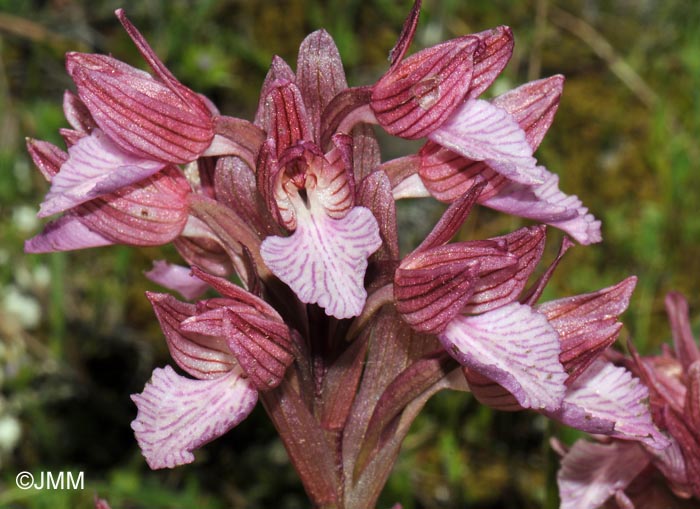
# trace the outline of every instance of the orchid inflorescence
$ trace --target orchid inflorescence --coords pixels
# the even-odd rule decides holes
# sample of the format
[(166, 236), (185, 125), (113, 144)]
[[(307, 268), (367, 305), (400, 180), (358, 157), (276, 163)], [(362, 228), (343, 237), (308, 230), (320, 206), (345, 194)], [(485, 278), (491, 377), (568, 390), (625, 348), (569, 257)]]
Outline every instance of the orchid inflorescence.
[[(276, 428), (313, 504), (318, 507), (373, 508), (412, 422), (430, 396), (443, 389), (470, 390), (481, 403), (503, 410), (531, 409), (580, 430), (609, 437), (617, 447), (648, 451), (648, 462), (661, 457), (677, 443), (676, 434), (676, 407), (671, 403), (661, 433), (655, 424), (657, 381), (643, 361), (627, 368), (605, 354), (620, 333), (619, 315), (626, 309), (636, 281), (634, 277), (593, 293), (542, 303), (537, 302), (562, 255), (575, 243), (566, 236), (556, 261), (528, 286), (544, 252), (546, 225), (562, 230), (581, 245), (601, 241), (600, 224), (576, 198), (559, 191), (558, 177), (539, 164), (533, 155), (553, 120), (563, 88), (564, 77), (556, 76), (528, 83), (488, 101), (480, 97), (504, 68), (514, 50), (511, 30), (504, 26), (454, 39), (406, 56), (418, 23), (421, 2), (416, 0), (392, 53), (388, 69), (374, 85), (348, 87), (338, 51), (328, 32), (315, 31), (301, 43), (296, 70), (275, 56), (263, 85), (254, 121), (222, 115), (210, 100), (179, 83), (120, 9), (115, 13), (151, 69), (152, 75), (105, 55), (68, 53), (67, 69), (78, 91), (64, 93), (64, 112), (72, 128), (61, 130), (68, 153), (45, 141), (28, 140), (28, 152), (51, 185), (38, 216), (61, 214), (25, 245), (32, 254), (111, 245), (154, 246), (172, 243), (189, 267), (156, 261), (148, 278), (182, 295), (148, 292), (178, 371), (169, 366), (155, 369), (143, 392), (132, 397), (139, 411), (131, 426), (150, 468), (171, 468), (194, 461), (193, 451), (239, 424), (260, 400)], [(434, 197), (450, 205), (422, 243), (403, 258), (399, 255), (395, 200)], [(541, 223), (490, 239), (450, 242), (476, 204)], [(384, 162), (373, 126), (397, 138), (427, 140), (417, 153)], [(634, 374), (653, 387), (650, 413), (648, 388)], [(575, 489), (567, 502), (578, 508)]]

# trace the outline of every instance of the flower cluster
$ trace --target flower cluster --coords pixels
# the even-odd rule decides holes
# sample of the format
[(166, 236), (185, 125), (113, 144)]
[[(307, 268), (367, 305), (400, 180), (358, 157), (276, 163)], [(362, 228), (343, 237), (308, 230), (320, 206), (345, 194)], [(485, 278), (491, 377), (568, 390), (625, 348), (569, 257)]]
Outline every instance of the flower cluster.
[[(563, 503), (562, 508), (595, 509), (610, 499), (609, 507), (648, 509), (663, 507), (695, 507), (700, 496), (700, 351), (690, 328), (687, 302), (681, 294), (671, 293), (666, 298), (666, 307), (673, 334), (673, 349), (665, 345), (661, 355), (642, 357), (632, 348), (632, 358), (615, 359), (618, 363), (627, 365), (649, 388), (649, 398), (654, 423), (665, 432), (670, 445), (662, 450), (648, 447), (647, 443), (623, 442), (607, 439), (594, 442), (579, 439), (568, 452), (562, 449), (564, 456), (558, 478)], [(682, 500), (696, 498), (685, 505)]]
[[(479, 98), (506, 66), (514, 47), (511, 29), (502, 27), (454, 39), (407, 56), (421, 12), (416, 1), (381, 78), (372, 85), (348, 87), (337, 47), (326, 31), (313, 32), (301, 44), (295, 70), (276, 56), (263, 84), (258, 109), (253, 122), (221, 114), (210, 101), (177, 81), (120, 9), (116, 14), (152, 70), (152, 75), (104, 55), (69, 53), (66, 64), (78, 93), (65, 92), (64, 111), (73, 129), (62, 130), (68, 153), (44, 141), (28, 140), (29, 154), (51, 185), (38, 215), (63, 214), (25, 244), (27, 252), (47, 252), (119, 244), (142, 246), (172, 243), (189, 267), (157, 261), (147, 277), (180, 294), (148, 293), (179, 374), (171, 367), (157, 368), (142, 393), (132, 396), (139, 412), (131, 427), (150, 467), (171, 468), (194, 460), (193, 451), (238, 425), (260, 400), (276, 427), (313, 503), (322, 507), (373, 508), (409, 426), (428, 398), (441, 389), (471, 390), (480, 402), (502, 410), (531, 409), (583, 430), (642, 445), (650, 451), (666, 451), (670, 441), (655, 428), (646, 403), (649, 391), (628, 371), (601, 356), (615, 340), (636, 279), (631, 278), (594, 293), (537, 304), (558, 261), (573, 243), (566, 237), (559, 256), (542, 275), (528, 286), (544, 252), (546, 224), (561, 229), (582, 245), (600, 241), (600, 224), (576, 198), (559, 191), (557, 178), (532, 156), (554, 119), (564, 81), (560, 75), (528, 83), (491, 100)], [(395, 200), (430, 196), (451, 204), (423, 242), (404, 258), (399, 255)], [(450, 242), (476, 204), (542, 223), (491, 239)], [(372, 125), (395, 137), (427, 140), (418, 153), (384, 161)], [(206, 290), (219, 295), (201, 299)]]

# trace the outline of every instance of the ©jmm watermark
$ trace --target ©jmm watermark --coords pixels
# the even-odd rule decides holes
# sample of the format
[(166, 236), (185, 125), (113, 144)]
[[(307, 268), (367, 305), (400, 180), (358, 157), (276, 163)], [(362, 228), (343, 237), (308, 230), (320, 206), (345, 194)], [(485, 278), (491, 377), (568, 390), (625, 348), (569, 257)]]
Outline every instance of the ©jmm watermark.
[(18, 488), (25, 490), (29, 489), (46, 490), (84, 490), (84, 472), (77, 472), (64, 471), (58, 472), (44, 471), (40, 472), (38, 476), (26, 471), (22, 471), (16, 477), (16, 484)]

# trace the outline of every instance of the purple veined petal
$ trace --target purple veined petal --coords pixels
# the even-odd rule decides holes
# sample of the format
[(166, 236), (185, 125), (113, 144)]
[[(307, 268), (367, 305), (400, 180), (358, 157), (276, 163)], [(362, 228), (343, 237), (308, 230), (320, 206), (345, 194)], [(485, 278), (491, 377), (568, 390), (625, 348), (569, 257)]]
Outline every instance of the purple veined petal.
[[(333, 139), (335, 147), (322, 158), (318, 158), (319, 163), (308, 167), (306, 189), (308, 194), (314, 194), (315, 199), (329, 217), (339, 219), (345, 216), (354, 205), (355, 185), (352, 173), (352, 140), (348, 135), (337, 134)], [(315, 176), (315, 182), (308, 177), (311, 175)]]
[(170, 366), (154, 369), (151, 380), (147, 383), (142, 393), (131, 395), (138, 409), (137, 417), (131, 424), (143, 455), (152, 469), (171, 468), (194, 461), (193, 451), (230, 430), (248, 416), (257, 402), (257, 392), (237, 369), (219, 378), (211, 380), (191, 380), (178, 375)]
[(199, 297), (209, 288), (208, 284), (198, 278), (191, 273), (191, 268), (170, 263), (163, 260), (155, 260), (151, 270), (143, 273), (148, 279), (166, 288), (176, 291), (186, 299), (190, 300)]
[(60, 168), (68, 158), (68, 154), (51, 143), (44, 141), (27, 138), (27, 149), (34, 163), (39, 169), (42, 174), (47, 181), (51, 182), (54, 176), (59, 172)]
[(98, 126), (94, 121), (89, 111), (85, 105), (76, 94), (70, 91), (64, 91), (63, 105), (64, 115), (71, 126), (76, 130), (85, 133), (89, 133)]
[(442, 332), (449, 323), (461, 310), (471, 295), (478, 272), (478, 261), (466, 259), (439, 266), (413, 269), (400, 267), (395, 271), (394, 288), (395, 307), (402, 317), (415, 331), (432, 334)]
[(51, 188), (40, 208), (39, 217), (44, 217), (73, 208), (78, 205), (103, 195), (108, 194), (153, 175), (165, 167), (165, 163), (139, 158), (125, 152), (118, 147), (101, 131), (96, 130), (89, 136), (84, 138), (68, 149), (69, 158), (61, 167), (60, 172), (53, 177)]
[(473, 55), (479, 44), (478, 38), (470, 36), (464, 36), (423, 50), (396, 64), (373, 86), (370, 105), (378, 123), (390, 134), (408, 139), (417, 139), (427, 136), (441, 126), (460, 105), (470, 86), (473, 66)]
[(434, 334), (442, 332), (449, 323), (464, 307), (472, 295), (479, 276), (484, 273), (492, 272), (516, 264), (519, 260), (507, 252), (504, 243), (485, 240), (452, 243), (413, 253), (405, 258), (394, 274), (394, 293), (396, 309), (416, 331)]
[(268, 137), (273, 139), (277, 152), (274, 156), (279, 158), (284, 151), (300, 141), (311, 141), (313, 137), (312, 125), (305, 107), (301, 92), (293, 82), (278, 82), (273, 85), (264, 102), (264, 124), (269, 126), (267, 133)]
[(65, 215), (47, 224), (41, 233), (25, 242), (24, 249), (26, 253), (44, 253), (75, 250), (113, 245), (112, 241), (92, 230), (85, 225), (76, 214), (70, 212)]
[(560, 509), (597, 509), (619, 490), (623, 490), (648, 466), (649, 458), (645, 452), (638, 444), (616, 441), (606, 444), (578, 440), (562, 460), (562, 465), (557, 475), (557, 479), (561, 501)]
[(173, 77), (169, 83), (163, 83), (146, 73), (105, 55), (84, 54), (72, 52), (66, 55), (66, 67), (76, 85), (80, 99), (88, 109), (96, 124), (123, 150), (136, 156), (167, 163), (182, 164), (195, 160), (211, 143), (214, 134), (213, 117), (207, 106), (197, 94), (178, 83)]
[(564, 383), (567, 375), (558, 359), (560, 351), (558, 335), (542, 314), (538, 313), (528, 306), (516, 302), (477, 316), (457, 316), (439, 336), (445, 349), (464, 366), (489, 378), (501, 385), (513, 394), (521, 406), (526, 408), (554, 410), (560, 406), (566, 391)]
[(682, 294), (675, 292), (670, 292), (665, 299), (665, 305), (673, 336), (675, 354), (685, 370), (692, 364), (700, 359), (700, 352), (693, 336), (689, 321), (688, 302)]
[(496, 410), (513, 412), (524, 410), (520, 405), (514, 395), (507, 390), (502, 386), (489, 378), (467, 368), (462, 368), (465, 377), (470, 391), (479, 402)]
[(276, 55), (272, 59), (270, 67), (262, 85), (257, 109), (254, 121), (254, 125), (259, 127), (266, 131), (270, 131), (269, 118), (267, 118), (265, 103), (268, 95), (277, 82), (289, 82), (293, 83), (297, 80), (294, 72), (284, 59)]
[(364, 207), (354, 207), (343, 219), (334, 219), (321, 214), (298, 214), (297, 230), (289, 237), (268, 236), (261, 245), (261, 255), (268, 268), (292, 289), (302, 302), (319, 304), (331, 317), (348, 318), (360, 315), (367, 296), (364, 286), (364, 277), (368, 262), (367, 258), (381, 246), (378, 223), (370, 211)]
[(478, 182), (486, 182), (480, 201), (484, 201), (495, 194), (508, 183), (508, 179), (504, 176), (490, 168), (484, 161), (477, 161), (466, 158), (432, 141), (428, 141), (421, 149), (418, 154), (420, 163), (418, 172), (423, 183), (431, 195), (441, 201), (450, 203), (456, 200)]
[(653, 448), (662, 449), (668, 446), (669, 442), (659, 431), (653, 423), (647, 403), (649, 393), (647, 388), (625, 368), (615, 366), (611, 363), (599, 360), (591, 366), (569, 387), (561, 407), (548, 415), (574, 428), (594, 433), (602, 433), (595, 427), (608, 424), (613, 431), (606, 433), (616, 438), (639, 441)]
[(577, 241), (584, 245), (600, 242), (602, 238), (600, 230), (601, 222), (595, 218), (575, 195), (566, 195), (558, 187), (559, 177), (540, 167), (545, 179), (543, 183), (533, 186), (521, 185), (515, 182), (508, 183), (495, 196), (489, 197), (479, 203), (484, 206), (514, 215), (544, 223), (564, 231), (570, 235)]
[(210, 285), (225, 297), (199, 302), (197, 314), (182, 321), (180, 329), (184, 332), (204, 335), (223, 339), (256, 389), (268, 390), (278, 385), (283, 378), (286, 370), (294, 358), (292, 341), (289, 328), (274, 308), (258, 297), (244, 290), (226, 279), (213, 276), (194, 266), (193, 274)]
[(537, 166), (532, 149), (527, 141), (525, 132), (513, 117), (504, 110), (484, 100), (469, 100), (454, 112), (450, 118), (437, 129), (428, 135), (429, 139), (450, 150), (467, 158), (477, 161), (483, 161), (494, 170), (513, 181), (528, 185), (540, 184), (544, 181), (543, 169)]
[(325, 108), (340, 91), (347, 88), (347, 82), (339, 52), (331, 36), (324, 30), (317, 30), (306, 37), (300, 46), (298, 56), (296, 77), (312, 126), (314, 140), (319, 142), (321, 115)]
[(246, 306), (224, 298), (217, 298), (199, 303), (199, 308), (208, 308), (210, 310), (202, 312), (183, 321), (181, 325), (183, 332), (223, 339), (235, 357), (238, 364), (254, 388), (258, 390), (269, 390), (280, 384), (284, 377), (287, 368), (294, 359), (289, 329), (279, 317), (272, 319)]
[(188, 332), (183, 329), (182, 322), (198, 314), (198, 308), (196, 304), (180, 302), (171, 295), (149, 292), (145, 293), (152, 305), (166, 340), (171, 355), (179, 367), (195, 378), (202, 379), (217, 379), (229, 372), (236, 367), (237, 363), (226, 342), (225, 338), (221, 337)]
[(464, 308), (464, 312), (470, 314), (477, 314), (492, 310), (515, 301), (520, 294), (540, 260), (545, 246), (546, 238), (544, 225), (522, 228), (504, 236), (496, 237), (489, 240), (504, 244), (507, 252), (513, 257), (517, 259), (517, 263), (483, 270), (475, 285), (474, 292)]
[(595, 292), (551, 301), (537, 306), (536, 309), (547, 317), (550, 323), (560, 335), (562, 347), (560, 360), (569, 374), (567, 384), (571, 384), (581, 374), (615, 341), (622, 326), (618, 318), (627, 308), (637, 281), (637, 277), (629, 277), (618, 284)]
[[(469, 159), (429, 141), (420, 151), (420, 175), (423, 182), (433, 196), (442, 201), (451, 202), (466, 191), (479, 177), (488, 182), (479, 201), (483, 202), (499, 192), (508, 182), (505, 176), (494, 171), (485, 162)], [(563, 86), (563, 77), (557, 75), (552, 77), (527, 83), (494, 99), (491, 104), (504, 110), (511, 115), (525, 133), (526, 140), (533, 151), (536, 150), (553, 121), (559, 102)]]
[(127, 187), (122, 188), (110, 194), (85, 202), (72, 210), (89, 228), (116, 243), (137, 246), (150, 246), (163, 245), (177, 238), (183, 231), (188, 221), (189, 213), (189, 204), (188, 197), (191, 191), (188, 181), (177, 167), (169, 166), (156, 174)]
[(264, 316), (253, 313), (237, 313), (232, 311), (227, 314), (225, 322), (226, 337), (228, 344), (251, 383), (257, 390), (269, 390), (278, 386), (284, 378), (287, 369), (294, 359), (289, 329), (284, 322), (271, 320)]
[(490, 30), (484, 31), (471, 35), (479, 39), (480, 44), (474, 55), (474, 68), (468, 98), (476, 98), (491, 85), (506, 66), (512, 55), (514, 44), (514, 39), (511, 28), (505, 26), (499, 26)]
[(564, 77), (559, 74), (551, 77), (538, 80), (524, 84), (493, 99), (492, 104), (505, 110), (514, 118), (525, 132), (527, 141), (533, 151), (537, 149), (552, 123), (557, 110), (563, 89)]

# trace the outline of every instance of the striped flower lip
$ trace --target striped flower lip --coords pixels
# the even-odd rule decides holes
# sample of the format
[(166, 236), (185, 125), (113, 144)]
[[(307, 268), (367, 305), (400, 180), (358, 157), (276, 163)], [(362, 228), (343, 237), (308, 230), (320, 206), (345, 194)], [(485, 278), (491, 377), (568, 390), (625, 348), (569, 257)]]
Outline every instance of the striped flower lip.
[(268, 268), (292, 289), (302, 302), (317, 304), (329, 315), (338, 318), (350, 318), (361, 314), (367, 295), (364, 285), (364, 277), (368, 262), (367, 258), (381, 246), (378, 223), (368, 208), (354, 206), (354, 183), (345, 163), (342, 146), (335, 148), (324, 156), (313, 143), (303, 142), (284, 151), (270, 173), (274, 180), (274, 204), (282, 224), (293, 232), (289, 237), (269, 236), (261, 244), (261, 255)]

